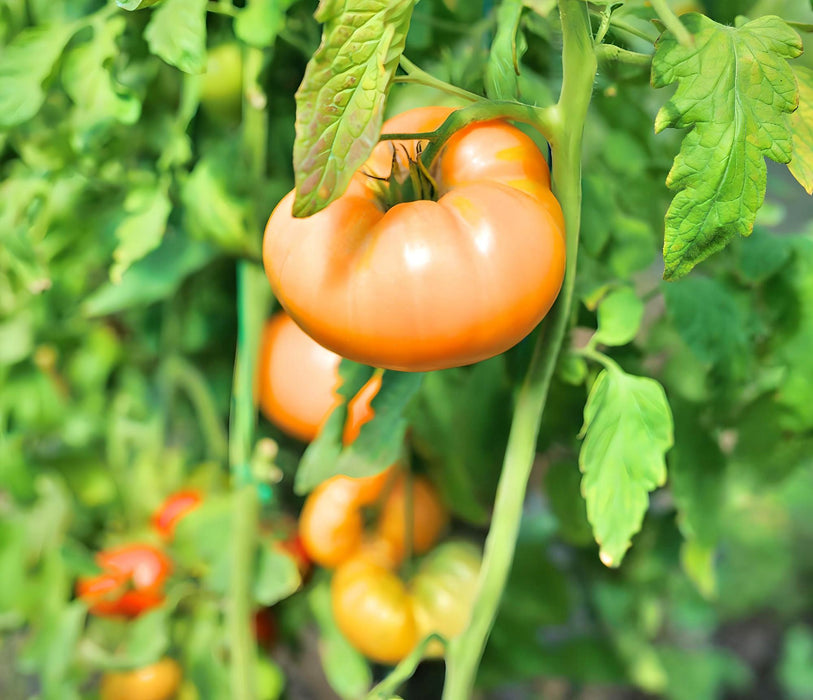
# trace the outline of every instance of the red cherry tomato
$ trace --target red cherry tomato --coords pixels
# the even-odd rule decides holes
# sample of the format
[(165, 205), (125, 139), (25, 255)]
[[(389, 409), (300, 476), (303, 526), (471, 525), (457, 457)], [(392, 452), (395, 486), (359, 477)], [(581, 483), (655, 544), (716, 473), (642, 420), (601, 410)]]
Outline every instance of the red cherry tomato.
[(156, 511), (153, 516), (152, 521), (153, 526), (157, 532), (167, 539), (171, 539), (178, 522), (198, 507), (203, 501), (203, 495), (198, 490), (182, 490), (170, 495)]
[(171, 562), (163, 552), (149, 544), (131, 544), (98, 552), (95, 560), (104, 572), (96, 576), (80, 578), (77, 582), (77, 595), (88, 604), (92, 613), (102, 616), (114, 616), (135, 617), (162, 604), (164, 600), (164, 585), (171, 571)]

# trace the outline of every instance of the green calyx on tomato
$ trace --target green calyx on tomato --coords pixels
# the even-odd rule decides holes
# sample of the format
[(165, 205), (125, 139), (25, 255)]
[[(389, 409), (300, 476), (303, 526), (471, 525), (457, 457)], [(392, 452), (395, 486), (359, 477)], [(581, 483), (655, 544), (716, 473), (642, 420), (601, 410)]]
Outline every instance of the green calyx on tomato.
[[(465, 628), (470, 617), (480, 565), (480, 554), (477, 548), (467, 543), (449, 542), (440, 545), (422, 560), (415, 574), (409, 582), (403, 582), (388, 563), (365, 555), (356, 556), (337, 569), (331, 583), (331, 596), (333, 613), (337, 626), (356, 649), (373, 661), (390, 664), (398, 663), (422, 640), (432, 634), (438, 634), (448, 640), (458, 636)], [(426, 656), (442, 656), (442, 644), (427, 646)]]
[(162, 551), (150, 545), (138, 543), (99, 551), (96, 555), (96, 562), (102, 570), (100, 574), (90, 577), (81, 577), (77, 582), (76, 589), (78, 597), (87, 603), (92, 613), (101, 616), (114, 616), (135, 617), (162, 604), (164, 600), (164, 587), (172, 568), (171, 562)]
[[(382, 207), (381, 180), (391, 178), (394, 161), (406, 168), (417, 159), (420, 141), (384, 141), (378, 144), (343, 195), (312, 217), (294, 218), (292, 211), (294, 192), (287, 194), (271, 214), (265, 231), (263, 251), (265, 270), (274, 293), (295, 322), (319, 344), (346, 358), (377, 367), (406, 371), (426, 371), (471, 364), (499, 354), (523, 339), (546, 315), (559, 293), (565, 270), (564, 222), (561, 209), (551, 190), (547, 160), (530, 137), (502, 120), (470, 124), (451, 136), (425, 174), (432, 192), (413, 191), (409, 198), (429, 196)], [(435, 130), (453, 110), (444, 106), (411, 110), (384, 123), (384, 133), (421, 133)]]

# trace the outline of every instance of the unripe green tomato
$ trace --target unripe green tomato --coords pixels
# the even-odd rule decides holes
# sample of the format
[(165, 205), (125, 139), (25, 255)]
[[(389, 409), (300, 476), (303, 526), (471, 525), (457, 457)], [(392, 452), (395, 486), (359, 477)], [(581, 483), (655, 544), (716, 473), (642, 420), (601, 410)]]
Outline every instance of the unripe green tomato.
[(237, 43), (224, 43), (209, 49), (207, 63), (207, 71), (202, 75), (201, 94), (201, 105), (208, 116), (217, 121), (239, 122), (242, 108), (242, 51)]
[(269, 659), (260, 656), (257, 661), (256, 674), (256, 687), (259, 700), (277, 700), (281, 697), (285, 684), (285, 677), (280, 667), (275, 663)]
[[(449, 641), (463, 632), (469, 621), (474, 600), (481, 561), (480, 551), (476, 546), (465, 542), (445, 542), (434, 549), (424, 558), (410, 584), (415, 618), (418, 629), (418, 638), (422, 639), (433, 633), (439, 634)], [(443, 652), (442, 645), (434, 642), (427, 647), (426, 656), (440, 656)]]

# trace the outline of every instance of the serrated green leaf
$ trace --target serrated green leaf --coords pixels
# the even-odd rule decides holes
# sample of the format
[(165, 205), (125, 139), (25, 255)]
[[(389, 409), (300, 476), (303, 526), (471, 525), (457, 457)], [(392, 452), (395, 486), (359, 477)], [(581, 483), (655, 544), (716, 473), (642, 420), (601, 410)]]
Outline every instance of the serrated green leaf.
[(680, 18), (694, 37), (691, 45), (683, 46), (667, 31), (658, 40), (652, 66), (652, 85), (657, 88), (678, 82), (677, 92), (659, 111), (654, 124), (657, 132), (669, 127), (689, 128), (668, 177), (667, 185), (677, 192), (667, 212), (664, 249), (665, 279), (676, 279), (688, 273), (698, 263), (725, 246), (735, 235), (749, 235), (765, 195), (766, 173), (765, 156), (786, 164), (791, 158), (790, 113), (796, 108), (798, 96), (794, 77), (787, 60), (801, 54), (801, 39), (780, 17), (764, 16), (736, 28), (726, 27), (694, 12)]
[(747, 318), (727, 288), (715, 279), (694, 277), (663, 285), (667, 309), (679, 334), (700, 361), (711, 364), (729, 363), (748, 348)]
[(497, 28), (485, 68), (485, 90), (488, 98), (498, 100), (516, 100), (519, 95), (519, 89), (520, 59), (527, 49), (527, 42), (519, 27), (524, 7), (522, 0), (504, 0), (497, 9)]
[(306, 67), (305, 76), (297, 92), (296, 137), (294, 148), (294, 165), (297, 193), (293, 208), (294, 216), (308, 216), (320, 211), (344, 192), (357, 169), (363, 165), (377, 142), (383, 120), (385, 98), (404, 46), (415, 0), (322, 0), (316, 14), (316, 19), (324, 24), (322, 43)]
[(144, 34), (151, 52), (170, 64), (187, 73), (200, 74), (206, 70), (206, 14), (207, 0), (165, 0), (153, 13)]
[(632, 376), (613, 366), (601, 372), (592, 387), (584, 411), (583, 442), (578, 462), (583, 473), (582, 492), (586, 500), (588, 517), (601, 550), (601, 561), (608, 566), (618, 566), (630, 544), (631, 537), (639, 530), (648, 506), (648, 493), (665, 482), (666, 476), (665, 454), (673, 444), (673, 428), (671, 411), (663, 389), (657, 381), (649, 378)]
[(598, 326), (595, 336), (596, 341), (605, 345), (616, 346), (624, 345), (630, 342), (635, 338), (643, 318), (644, 304), (631, 287), (623, 287), (613, 291), (604, 298), (599, 305), (597, 310)]
[(125, 217), (116, 229), (116, 237), (120, 241), (114, 253), (114, 262), (110, 270), (111, 280), (115, 283), (121, 282), (124, 273), (130, 265), (158, 247), (163, 239), (172, 205), (167, 193), (159, 184), (135, 189), (129, 193), (124, 203)]
[(117, 42), (126, 27), (126, 20), (121, 15), (97, 27), (92, 41), (86, 42), (71, 49), (66, 56), (62, 71), (62, 81), (66, 91), (77, 107), (73, 120), (85, 131), (90, 131), (110, 120), (115, 120), (125, 124), (134, 124), (141, 114), (141, 104), (137, 97), (114, 78), (109, 69), (120, 52)]
[(53, 24), (25, 29), (0, 53), (0, 127), (11, 127), (22, 123), (36, 115), (45, 100), (45, 92), (42, 85), (53, 69), (54, 65), (77, 28), (73, 24)]
[(260, 548), (259, 559), (253, 586), (255, 600), (262, 605), (269, 606), (273, 605), (294, 593), (301, 584), (301, 578), (296, 563), (293, 558), (268, 543)]
[(798, 87), (799, 95), (799, 104), (790, 121), (793, 139), (793, 155), (787, 167), (808, 194), (813, 194), (813, 70), (799, 65), (794, 65), (793, 69)]
[(273, 2), (266, 0), (248, 0), (246, 6), (237, 15), (234, 21), (234, 30), (237, 37), (246, 44), (260, 48), (268, 47), (273, 45), (279, 32), (284, 28), (287, 10), (293, 4), (293, 0), (277, 0)]

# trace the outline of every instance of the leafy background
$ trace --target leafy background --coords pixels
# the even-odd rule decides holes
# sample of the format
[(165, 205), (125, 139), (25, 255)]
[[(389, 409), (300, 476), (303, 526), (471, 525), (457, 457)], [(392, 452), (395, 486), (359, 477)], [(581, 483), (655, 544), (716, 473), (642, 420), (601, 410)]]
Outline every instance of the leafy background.
[[(257, 263), (264, 220), (294, 181), (295, 92), (321, 37), (312, 2), (207, 3), (203, 0), (105, 3), (94, 0), (3, 0), (0, 4), (0, 515), (0, 696), (11, 699), (93, 697), (99, 672), (145, 664), (168, 652), (183, 660), (186, 697), (227, 697), (225, 602), (229, 583), (228, 426), (239, 300), (236, 264)], [(643, 693), (674, 699), (813, 697), (813, 555), (813, 382), (813, 232), (809, 198), (782, 166), (768, 165), (768, 193), (750, 238), (738, 238), (679, 282), (662, 282), (664, 218), (673, 196), (665, 184), (684, 132), (654, 130), (655, 117), (674, 89), (652, 90), (648, 68), (603, 61), (588, 119), (576, 327), (557, 370), (511, 579), (480, 673), (479, 684), (491, 697), (638, 697)], [(529, 357), (530, 338), (504, 356), (478, 366), (428, 375), (404, 400), (416, 464), (433, 472), (463, 534), (483, 537), (510, 418), (509, 402)], [(304, 449), (261, 420), (252, 474), (264, 498), (253, 593), (255, 605), (277, 605), (284, 643), (272, 660), (286, 671), (289, 697), (357, 697), (380, 672), (356, 657), (332, 624), (319, 577), (301, 592), (289, 562), (270, 546), (299, 506), (292, 479)], [(129, 625), (90, 618), (71, 594), (75, 576), (93, 569), (92, 551), (112, 543), (147, 537), (148, 514), (173, 490), (189, 482), (207, 490), (207, 505), (181, 528), (171, 551), (177, 565), (167, 605)], [(415, 7), (405, 53), (430, 74), (466, 89), (501, 97), (516, 14), (486, 2), (423, 0)], [(658, 443), (666, 465), (642, 459), (635, 425), (612, 445), (615, 461), (591, 459), (591, 418), (584, 413), (610, 375), (627, 384), (657, 379), (670, 403), (675, 428)], [(529, 0), (519, 22), (521, 70), (512, 89), (525, 101), (547, 105), (559, 89), (561, 44), (554, 3)], [(633, 517), (622, 513), (622, 541), (609, 545), (598, 533), (602, 499), (591, 496), (591, 472), (612, 484), (629, 458), (647, 467), (632, 480), (639, 504)], [(810, 5), (790, 0), (712, 0), (673, 9), (703, 11), (718, 23), (773, 14), (802, 23), (813, 21)], [(607, 38), (616, 45), (647, 53), (658, 35), (649, 5), (632, 0), (616, 11)], [(394, 86), (386, 111), (450, 99), (427, 87)], [(404, 691), (405, 697), (434, 697), (443, 673), (439, 663), (426, 663)], [(629, 394), (616, 389), (618, 418), (629, 425)], [(238, 78), (255, 69), (260, 90), (242, 89)], [(617, 563), (633, 539), (621, 568), (608, 569), (601, 563), (594, 528), (607, 562)], [(792, 62), (798, 76), (813, 67), (807, 52)], [(585, 347), (611, 358), (605, 376)]]

